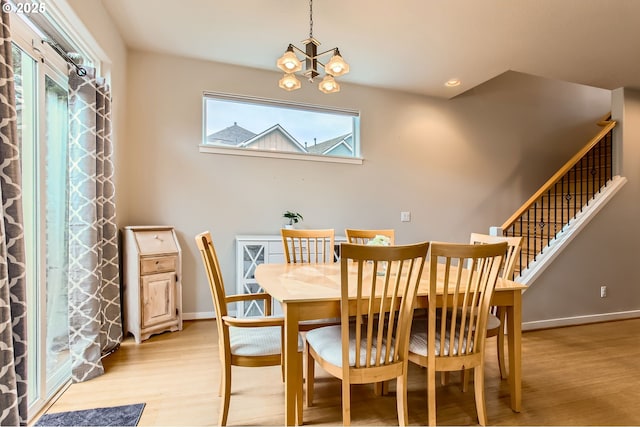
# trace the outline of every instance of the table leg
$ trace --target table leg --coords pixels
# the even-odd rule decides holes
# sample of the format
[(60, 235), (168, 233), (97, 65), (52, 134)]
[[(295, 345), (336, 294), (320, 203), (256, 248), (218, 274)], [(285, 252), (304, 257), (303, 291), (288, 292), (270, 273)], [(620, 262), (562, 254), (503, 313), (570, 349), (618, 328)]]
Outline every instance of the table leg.
[(509, 357), (509, 381), (511, 404), (512, 411), (521, 412), (522, 375), (521, 371), (522, 365), (521, 355), (522, 299), (522, 295), (520, 290), (513, 292), (513, 305), (507, 306), (507, 334)]
[(294, 304), (283, 304), (283, 308), (285, 320), (284, 332), (285, 370), (285, 426), (296, 426), (296, 398), (298, 381), (302, 381), (298, 378), (298, 318), (299, 320), (298, 307)]

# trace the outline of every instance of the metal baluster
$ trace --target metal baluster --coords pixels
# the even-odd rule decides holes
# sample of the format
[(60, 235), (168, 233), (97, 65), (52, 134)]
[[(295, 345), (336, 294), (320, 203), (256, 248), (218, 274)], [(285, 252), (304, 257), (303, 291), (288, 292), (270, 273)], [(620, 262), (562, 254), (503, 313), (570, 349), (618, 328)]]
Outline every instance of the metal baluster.
[(596, 189), (594, 179), (596, 169), (596, 165), (595, 146), (587, 153), (590, 163), (589, 174), (587, 178), (590, 182), (590, 188), (588, 185), (588, 189), (587, 196), (588, 200), (592, 200), (593, 193), (595, 195)]
[(527, 212), (527, 252), (529, 252), (527, 255), (527, 267), (529, 267), (529, 260), (531, 256), (531, 216), (530, 214), (531, 210), (530, 208)]
[(610, 181), (611, 180), (613, 176), (613, 144), (612, 135), (613, 131), (610, 131), (607, 135), (607, 141), (608, 139), (607, 148), (608, 159), (609, 173), (608, 177)]
[(601, 140), (597, 145), (598, 149), (598, 192), (600, 193), (603, 186), (603, 181), (602, 183), (603, 178), (602, 167), (602, 146), (606, 141), (606, 136), (605, 134), (605, 139)]
[(592, 166), (591, 164), (591, 169), (590, 173), (591, 177), (591, 186), (590, 199), (594, 199), (593, 198), (597, 192), (596, 182), (595, 178), (597, 173), (597, 164), (596, 147), (595, 147), (590, 151), (591, 160)]
[(561, 190), (559, 201), (561, 209), (561, 225), (562, 223), (561, 229), (564, 224), (565, 224), (564, 219), (564, 177), (562, 177), (560, 182), (560, 186)]
[[(524, 236), (523, 227), (523, 216), (521, 216), (520, 219), (520, 236)], [(523, 267), (522, 256), (523, 258), (523, 252), (521, 249), (520, 254), (520, 270), (521, 272), (524, 268)], [(528, 267), (528, 263), (526, 267), (525, 265), (525, 268)]]
[(580, 206), (583, 207), (584, 205), (584, 201), (583, 197), (584, 193), (583, 186), (583, 182), (584, 178), (583, 174), (584, 170), (584, 156), (580, 161), (580, 189), (581, 187), (580, 194)]
[[(525, 215), (522, 215), (519, 219), (520, 232), (519, 236), (524, 236), (523, 227), (523, 216)], [(520, 254), (520, 270), (521, 272), (524, 268), (523, 267), (523, 263), (522, 259), (523, 255), (523, 251), (521, 249)], [(514, 227), (514, 231), (515, 233), (515, 229)], [(515, 223), (514, 226), (515, 228)]]
[[(590, 150), (587, 154), (587, 169), (589, 170), (589, 174), (593, 177), (593, 167), (592, 163), (593, 155), (593, 150)], [(591, 193), (589, 190), (589, 178), (587, 175), (587, 201), (586, 205), (589, 206), (589, 202), (591, 201)]]
[(604, 168), (603, 179), (603, 183), (604, 181), (603, 187), (606, 187), (608, 184), (608, 165), (609, 167), (608, 158), (608, 134), (604, 136), (603, 143), (603, 152), (604, 150), (603, 158)]
[[(541, 215), (540, 224), (540, 236), (542, 240), (540, 240), (540, 253), (542, 253), (547, 245), (544, 242), (544, 233), (546, 228), (547, 234), (547, 240), (549, 237), (549, 226), (548, 228), (549, 223), (548, 218), (549, 212), (548, 208), (546, 214), (547, 218), (545, 218), (544, 205), (544, 196), (541, 197), (540, 204), (541, 204), (540, 209), (540, 217)], [(549, 201), (547, 196), (547, 206), (549, 205)]]
[(603, 141), (602, 149), (603, 151), (603, 160), (604, 167), (603, 165), (604, 170), (603, 175), (603, 187), (606, 187), (608, 184), (608, 135), (606, 135)]
[(558, 211), (557, 206), (558, 208), (558, 196), (557, 187), (558, 183), (556, 182), (554, 185), (554, 239), (556, 235), (557, 237), (558, 231), (558, 220), (557, 215)]
[(573, 218), (571, 214), (571, 201), (572, 197), (570, 191), (571, 193), (571, 188), (570, 177), (568, 177), (567, 180), (567, 193), (565, 197), (565, 198), (567, 202), (567, 223), (568, 225)]
[(551, 217), (551, 189), (549, 189), (547, 195), (548, 199), (547, 200), (547, 217), (546, 221), (547, 227), (547, 242), (546, 246), (550, 245), (551, 235), (551, 229), (550, 225)]
[[(578, 211), (578, 177), (576, 168), (575, 166), (571, 169), (573, 169), (573, 216), (570, 218), (575, 218)], [(582, 186), (582, 183), (580, 183), (580, 186)]]
[(537, 225), (538, 219), (538, 201), (536, 200), (533, 204), (533, 258), (534, 262), (537, 259), (538, 255), (538, 223)]
[(540, 252), (538, 253), (542, 254), (544, 249), (544, 233), (545, 229), (544, 214), (544, 195), (542, 195), (539, 200), (540, 202), (540, 219), (538, 223), (538, 224), (540, 231)]

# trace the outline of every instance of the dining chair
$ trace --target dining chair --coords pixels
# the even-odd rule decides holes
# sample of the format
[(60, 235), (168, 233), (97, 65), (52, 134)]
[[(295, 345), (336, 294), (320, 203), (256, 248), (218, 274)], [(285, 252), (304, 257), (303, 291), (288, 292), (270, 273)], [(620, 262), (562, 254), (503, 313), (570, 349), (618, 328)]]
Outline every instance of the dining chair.
[[(285, 255), (285, 259), (287, 263), (335, 263), (334, 242), (335, 233), (334, 229), (307, 229), (303, 230), (295, 229), (281, 229), (281, 233)], [(337, 325), (341, 322), (339, 318), (330, 318), (326, 319), (307, 320), (299, 322), (299, 331), (307, 331), (319, 327), (333, 325)]]
[[(254, 294), (226, 295), (220, 267), (210, 232), (206, 231), (195, 236), (197, 246), (200, 251), (210, 287), (216, 314), (219, 344), (219, 353), (222, 371), (219, 394), (223, 399), (219, 415), (219, 426), (225, 426), (227, 421), (231, 391), (231, 366), (257, 367), (274, 366), (281, 365), (284, 379), (283, 340), (284, 317), (268, 317), (271, 313), (271, 295), (264, 293)], [(248, 300), (263, 300), (264, 304), (266, 317), (235, 318), (228, 315), (227, 304)], [(298, 425), (302, 425), (302, 340), (299, 336), (299, 363), (300, 368), (298, 390), (296, 403), (297, 407)]]
[(295, 229), (281, 229), (281, 234), (283, 242), (285, 257), (287, 263), (335, 263), (334, 244), (335, 233), (334, 229), (307, 229), (303, 230)]
[[(512, 280), (516, 264), (521, 248), (522, 236), (517, 236), (513, 237), (495, 236), (477, 233), (471, 233), (470, 240), (470, 244), (485, 244), (505, 242), (508, 244), (500, 275), (501, 278)], [(488, 318), (487, 325), (487, 338), (497, 336), (497, 349), (498, 363), (502, 380), (506, 379), (508, 374), (506, 369), (505, 354), (505, 336), (504, 327), (506, 315), (505, 309), (501, 307), (491, 307)], [(468, 376), (463, 376), (463, 389), (466, 390), (466, 385), (468, 382)]]
[[(341, 244), (341, 324), (311, 330), (306, 334), (305, 347), (307, 355), (307, 406), (312, 406), (315, 362), (327, 372), (342, 381), (342, 425), (350, 425), (351, 418), (350, 401), (350, 384), (365, 384), (396, 379), (397, 387), (396, 394), (399, 425), (406, 425), (408, 420), (407, 397), (408, 343), (417, 291), (430, 243), (424, 243), (402, 246), (370, 246), (346, 243)], [(378, 274), (378, 264), (383, 262), (387, 264), (384, 276)]]
[(500, 271), (501, 265), (507, 249), (507, 243), (479, 245), (432, 242), (431, 247), (429, 269), (429, 286), (428, 317), (426, 321), (417, 320), (412, 327), (409, 345), (409, 361), (427, 368), (427, 404), (429, 425), (436, 425), (436, 372), (443, 372), (466, 369), (474, 369), (474, 381), (476, 408), (480, 424), (484, 426), (487, 422), (484, 392), (484, 354), (487, 320), (492, 296)]
[(361, 244), (366, 244), (378, 235), (387, 236), (390, 240), (390, 244), (393, 245), (395, 244), (395, 233), (394, 229), (352, 229), (348, 228), (344, 230), (348, 243)]
[[(388, 238), (390, 246), (395, 244), (395, 229), (360, 229), (346, 228), (345, 231), (347, 242), (355, 244), (367, 244), (377, 236), (384, 236)], [(387, 393), (388, 389), (386, 382), (380, 382), (376, 384), (375, 391), (375, 395), (382, 395)]]

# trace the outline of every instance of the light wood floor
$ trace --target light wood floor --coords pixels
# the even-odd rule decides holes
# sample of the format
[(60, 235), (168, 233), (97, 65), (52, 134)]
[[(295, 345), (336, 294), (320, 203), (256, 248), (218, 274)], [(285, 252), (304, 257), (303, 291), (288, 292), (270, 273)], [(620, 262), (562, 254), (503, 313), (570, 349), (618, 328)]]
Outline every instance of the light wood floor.
[[(640, 319), (627, 320), (523, 333), (523, 411), (515, 414), (510, 408), (507, 382), (499, 379), (493, 342), (489, 342), (486, 366), (486, 386), (488, 421), (494, 425), (640, 425)], [(157, 335), (137, 346), (129, 336), (118, 351), (104, 359), (106, 374), (96, 379), (69, 387), (48, 411), (55, 412), (145, 402), (146, 406), (140, 422), (141, 426), (169, 425), (178, 426), (216, 425), (220, 400), (217, 395), (219, 371), (216, 327), (213, 320), (187, 321), (183, 331)], [(283, 386), (279, 367), (257, 368), (234, 368), (228, 425), (281, 425), (283, 421)], [(452, 374), (450, 384), (437, 387), (437, 419), (441, 425), (477, 425), (473, 388), (466, 393), (460, 391), (458, 374)], [(393, 384), (390, 395), (375, 397), (371, 386), (354, 386), (352, 390), (352, 424), (357, 425), (397, 425)], [(340, 383), (316, 368), (315, 406), (304, 411), (305, 425), (341, 425)], [(409, 374), (409, 422), (415, 426), (427, 423), (425, 370), (412, 365)]]

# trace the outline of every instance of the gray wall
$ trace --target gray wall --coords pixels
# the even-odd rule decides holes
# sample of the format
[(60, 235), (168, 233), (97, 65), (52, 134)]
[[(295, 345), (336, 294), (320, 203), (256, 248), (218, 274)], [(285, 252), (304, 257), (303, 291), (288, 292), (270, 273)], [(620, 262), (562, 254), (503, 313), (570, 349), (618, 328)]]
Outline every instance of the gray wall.
[[(508, 72), (455, 99), (444, 100), (385, 90), (345, 84), (341, 93), (328, 96), (305, 84), (298, 92), (288, 93), (277, 88), (278, 73), (144, 52), (131, 51), (128, 58), (127, 119), (126, 140), (118, 146), (120, 193), (118, 210), (120, 225), (174, 224), (183, 248), (184, 311), (188, 314), (211, 312), (212, 308), (206, 279), (192, 238), (203, 229), (212, 232), (229, 292), (235, 289), (235, 234), (278, 234), (283, 211), (290, 209), (304, 214), (303, 228), (335, 228), (340, 235), (345, 227), (396, 228), (398, 244), (424, 240), (467, 241), (470, 231), (488, 232), (488, 226), (499, 225), (565, 161), (598, 131), (595, 121), (610, 109), (610, 92), (512, 72)], [(198, 153), (202, 132), (202, 92), (208, 90), (358, 109), (361, 113), (363, 166), (208, 154)], [(412, 223), (400, 223), (400, 211), (412, 211)]]

